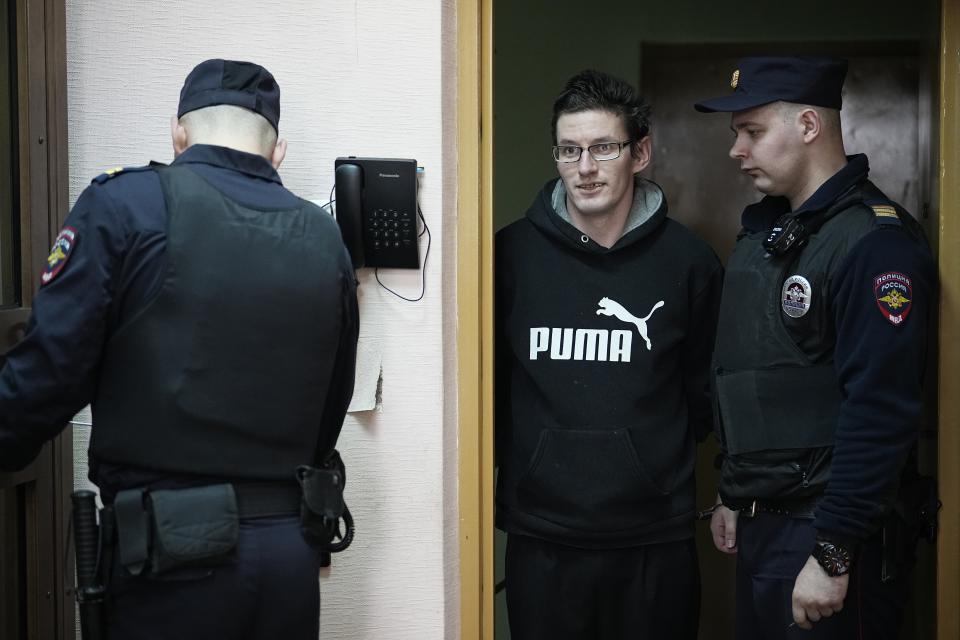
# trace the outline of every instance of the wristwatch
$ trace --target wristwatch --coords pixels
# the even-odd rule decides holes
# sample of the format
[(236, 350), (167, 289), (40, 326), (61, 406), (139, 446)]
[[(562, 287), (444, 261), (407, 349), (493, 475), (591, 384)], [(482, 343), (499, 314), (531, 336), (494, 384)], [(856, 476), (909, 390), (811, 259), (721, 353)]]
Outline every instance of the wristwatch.
[(836, 543), (824, 541), (817, 541), (811, 554), (830, 577), (838, 577), (849, 573), (852, 562), (851, 554), (848, 549)]

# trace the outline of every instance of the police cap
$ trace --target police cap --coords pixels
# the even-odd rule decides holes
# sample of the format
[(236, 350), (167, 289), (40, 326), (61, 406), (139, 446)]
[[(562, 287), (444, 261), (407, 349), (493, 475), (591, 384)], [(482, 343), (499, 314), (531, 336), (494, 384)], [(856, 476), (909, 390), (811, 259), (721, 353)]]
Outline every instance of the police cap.
[(847, 61), (839, 58), (808, 56), (795, 57), (753, 57), (741, 59), (731, 78), (730, 85), (735, 91), (731, 94), (703, 101), (694, 105), (697, 110), (703, 112), (734, 112), (753, 108), (779, 101), (837, 109), (841, 109), (841, 92), (847, 69)]
[(177, 115), (178, 118), (191, 111), (214, 105), (232, 105), (247, 108), (264, 117), (277, 131), (280, 112), (280, 93), (279, 88), (272, 74), (261, 66), (250, 62), (235, 61), (219, 59), (211, 59), (200, 63), (192, 70), (185, 80), (181, 92)]

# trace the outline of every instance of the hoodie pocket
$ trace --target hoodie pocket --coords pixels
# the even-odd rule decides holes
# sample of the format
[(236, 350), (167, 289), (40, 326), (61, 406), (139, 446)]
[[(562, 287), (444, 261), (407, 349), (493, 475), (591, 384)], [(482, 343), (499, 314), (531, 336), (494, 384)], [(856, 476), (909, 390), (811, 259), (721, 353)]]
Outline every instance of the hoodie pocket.
[(641, 463), (627, 429), (605, 430), (571, 430), (543, 429), (530, 464), (518, 483), (517, 492), (519, 506), (526, 512), (565, 527), (587, 531), (606, 531), (626, 529), (646, 523), (652, 514), (644, 512), (644, 505), (669, 494), (653, 481)]

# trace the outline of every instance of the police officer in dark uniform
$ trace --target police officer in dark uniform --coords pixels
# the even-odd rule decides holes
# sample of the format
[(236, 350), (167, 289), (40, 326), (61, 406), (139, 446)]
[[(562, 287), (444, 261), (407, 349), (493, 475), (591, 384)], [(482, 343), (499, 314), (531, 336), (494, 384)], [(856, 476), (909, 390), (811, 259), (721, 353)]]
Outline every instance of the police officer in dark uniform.
[(715, 411), (723, 453), (718, 505), (710, 522), (715, 544), (719, 550), (737, 554), (736, 638), (897, 638), (906, 588), (903, 572), (895, 578), (881, 541), (918, 436), (928, 320), (935, 309), (936, 271), (930, 252), (916, 221), (868, 180), (868, 161), (864, 155), (845, 156), (840, 126), (841, 90), (848, 66), (844, 60), (817, 57), (769, 58), (742, 59), (730, 82), (734, 93), (696, 104), (700, 112), (731, 112), (735, 141), (729, 153), (766, 197), (745, 209), (738, 241), (727, 265), (714, 360)]
[(319, 632), (318, 551), (315, 528), (301, 531), (301, 490), (297, 480), (330, 466), (342, 487), (342, 466), (334, 449), (353, 389), (358, 320), (354, 273), (338, 229), (331, 216), (285, 189), (277, 173), (287, 145), (276, 137), (280, 112), (279, 87), (266, 68), (247, 62), (207, 59), (187, 76), (172, 129), (174, 163), (114, 170), (97, 177), (80, 196), (53, 245), (24, 339), (8, 353), (0, 378), (0, 468), (11, 471), (26, 466), (79, 409), (91, 402), (94, 422), (89, 455), (91, 480), (100, 487), (107, 554), (102, 554), (109, 601), (110, 638), (316, 638)]

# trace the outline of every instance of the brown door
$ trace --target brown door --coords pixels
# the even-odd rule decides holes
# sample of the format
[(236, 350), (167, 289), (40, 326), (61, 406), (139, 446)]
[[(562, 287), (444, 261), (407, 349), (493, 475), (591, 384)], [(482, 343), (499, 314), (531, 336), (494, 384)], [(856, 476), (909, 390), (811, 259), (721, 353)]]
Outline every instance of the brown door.
[[(63, 3), (22, 0), (0, 5), (0, 354), (4, 353), (22, 337), (30, 311), (30, 304), (51, 239), (59, 223), (60, 209), (65, 202), (65, 62), (63, 29)], [(71, 568), (68, 564), (65, 532), (66, 496), (72, 482), (69, 434), (45, 446), (37, 460), (19, 473), (0, 473), (0, 638), (13, 640), (74, 638)]]

